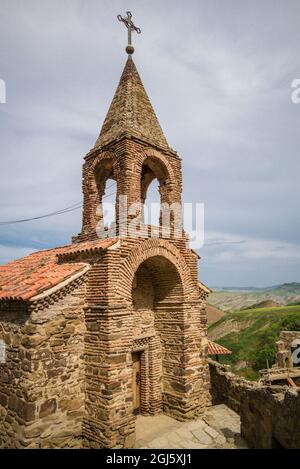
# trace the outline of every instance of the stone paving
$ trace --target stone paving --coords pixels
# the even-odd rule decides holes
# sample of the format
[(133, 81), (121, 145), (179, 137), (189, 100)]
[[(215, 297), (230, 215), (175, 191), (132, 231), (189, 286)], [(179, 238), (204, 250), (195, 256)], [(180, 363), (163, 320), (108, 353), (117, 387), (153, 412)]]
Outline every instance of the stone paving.
[(226, 449), (247, 448), (247, 445), (240, 435), (240, 420), (239, 415), (225, 405), (221, 404), (210, 408), (200, 419), (183, 422), (180, 422), (166, 415), (160, 414), (152, 417), (138, 416), (136, 424), (136, 448), (163, 449)]

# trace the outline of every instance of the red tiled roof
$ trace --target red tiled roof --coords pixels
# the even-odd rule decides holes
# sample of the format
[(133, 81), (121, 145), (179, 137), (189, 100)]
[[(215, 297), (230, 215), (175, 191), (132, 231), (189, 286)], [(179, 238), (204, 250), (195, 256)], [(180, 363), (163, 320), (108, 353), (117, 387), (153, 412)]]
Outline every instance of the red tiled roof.
[(75, 244), (42, 251), (36, 252), (20, 259), (9, 263), (0, 267), (0, 300), (9, 299), (27, 300), (52, 288), (76, 274), (85, 271), (87, 265), (83, 262), (73, 263), (58, 263), (58, 255), (69, 252), (79, 252), (92, 249), (99, 248), (105, 249), (114, 244), (117, 240), (108, 240), (106, 239)]
[(108, 238), (106, 239), (101, 239), (94, 241), (89, 241), (77, 243), (64, 247), (66, 248), (62, 252), (58, 253), (58, 258), (61, 259), (69, 258), (78, 253), (91, 253), (97, 250), (102, 249), (100, 250), (106, 249), (116, 243), (118, 239), (112, 238)]
[(232, 353), (230, 350), (214, 342), (210, 341), (208, 341), (208, 355), (228, 355)]

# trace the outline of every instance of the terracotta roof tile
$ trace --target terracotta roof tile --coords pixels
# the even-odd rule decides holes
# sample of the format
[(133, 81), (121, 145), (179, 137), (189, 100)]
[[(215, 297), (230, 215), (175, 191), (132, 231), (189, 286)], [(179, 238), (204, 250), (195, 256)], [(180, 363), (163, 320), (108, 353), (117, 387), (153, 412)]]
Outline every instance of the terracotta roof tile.
[(74, 263), (58, 263), (58, 255), (68, 252), (79, 252), (83, 250), (95, 249), (95, 247), (105, 249), (115, 243), (117, 240), (96, 240), (98, 241), (80, 243), (37, 252), (31, 254), (18, 260), (9, 263), (0, 267), (0, 300), (16, 299), (21, 300), (27, 300), (52, 288), (76, 274), (86, 270), (86, 264), (82, 262)]
[(117, 238), (108, 238), (106, 239), (101, 239), (94, 241), (89, 241), (85, 242), (75, 243), (66, 247), (62, 252), (58, 253), (58, 259), (61, 260), (65, 259), (70, 258), (74, 255), (80, 253), (90, 253), (97, 250), (102, 249), (106, 249), (117, 243)]
[(208, 355), (228, 355), (232, 353), (230, 350), (214, 342), (210, 341), (208, 341)]

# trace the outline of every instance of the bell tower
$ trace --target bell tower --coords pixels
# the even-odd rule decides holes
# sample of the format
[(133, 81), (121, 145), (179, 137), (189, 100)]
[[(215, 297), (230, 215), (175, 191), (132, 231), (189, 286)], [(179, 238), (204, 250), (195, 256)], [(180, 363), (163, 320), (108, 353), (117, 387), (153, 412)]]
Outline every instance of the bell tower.
[[(210, 382), (207, 357), (206, 316), (205, 303), (208, 291), (199, 286), (197, 266), (198, 254), (189, 248), (188, 238), (181, 227), (182, 182), (181, 159), (167, 142), (132, 58), (131, 32), (136, 30), (128, 13), (126, 18), (121, 19), (130, 30), (126, 51), (128, 56), (122, 75), (95, 145), (86, 156), (83, 168), (83, 189), (84, 199), (82, 231), (73, 241), (81, 254), (71, 259), (90, 261), (84, 314), (86, 327), (84, 356), (86, 393), (83, 433), (92, 447), (130, 447), (134, 444), (136, 411), (144, 415), (156, 415), (162, 411), (179, 420), (194, 418), (201, 414), (211, 402), (209, 390)], [(160, 219), (155, 231), (143, 222), (143, 208), (149, 187), (154, 179), (158, 180), (160, 199)], [(105, 230), (103, 224), (103, 206), (106, 197), (105, 190), (108, 179), (116, 184), (115, 231)], [(98, 239), (109, 238), (109, 248), (104, 248), (105, 242)], [(124, 212), (124, 198), (128, 208)], [(133, 237), (132, 228), (136, 229)]]
[[(161, 208), (160, 215), (160, 229), (170, 218), (170, 237), (174, 228), (175, 217), (177, 224), (177, 230), (181, 225), (181, 194), (182, 188), (181, 159), (173, 149), (169, 146), (144, 87), (132, 57), (134, 50), (129, 36), (126, 50), (128, 57), (116, 91), (94, 147), (86, 156), (83, 168), (83, 192), (84, 198), (82, 232), (72, 240), (76, 242), (96, 239), (100, 237), (105, 237), (103, 222), (103, 200), (105, 196), (105, 186), (108, 179), (116, 181), (115, 234), (120, 235), (121, 204), (126, 204), (125, 211), (129, 210), (125, 225), (133, 218), (139, 218), (142, 224), (143, 205), (146, 199), (148, 187), (154, 179), (158, 179)], [(131, 16), (123, 19), (120, 15), (118, 18), (125, 23), (129, 31), (141, 31), (132, 24)], [(124, 215), (122, 220), (124, 232)], [(174, 216), (174, 206), (177, 212)]]

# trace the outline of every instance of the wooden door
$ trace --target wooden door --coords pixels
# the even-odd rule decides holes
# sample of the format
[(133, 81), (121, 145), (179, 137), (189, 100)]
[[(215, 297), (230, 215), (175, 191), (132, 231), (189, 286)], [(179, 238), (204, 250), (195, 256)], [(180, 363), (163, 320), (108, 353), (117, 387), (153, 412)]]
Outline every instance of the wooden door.
[(136, 352), (132, 354), (133, 366), (133, 412), (135, 413), (139, 413), (140, 407), (140, 394), (141, 388), (140, 390), (141, 372), (141, 354), (137, 352)]

